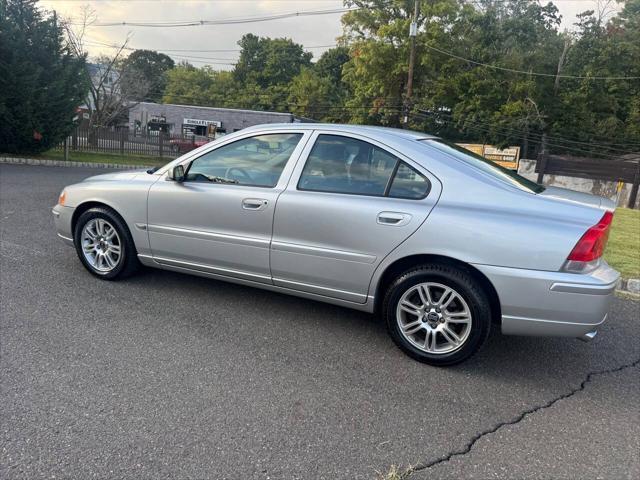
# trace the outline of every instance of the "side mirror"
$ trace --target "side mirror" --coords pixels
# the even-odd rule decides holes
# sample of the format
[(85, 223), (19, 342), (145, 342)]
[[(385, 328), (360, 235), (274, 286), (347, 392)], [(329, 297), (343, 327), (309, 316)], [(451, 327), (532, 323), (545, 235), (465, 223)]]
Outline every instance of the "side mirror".
[(169, 178), (177, 182), (182, 182), (185, 180), (185, 176), (184, 167), (183, 165), (176, 165), (169, 173)]

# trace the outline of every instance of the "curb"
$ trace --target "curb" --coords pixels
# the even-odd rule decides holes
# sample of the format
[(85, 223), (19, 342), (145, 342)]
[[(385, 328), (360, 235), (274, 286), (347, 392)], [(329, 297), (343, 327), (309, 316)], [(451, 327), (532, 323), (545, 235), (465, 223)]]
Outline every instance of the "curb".
[(5, 164), (13, 164), (38, 166), (61, 167), (99, 168), (114, 169), (121, 169), (125, 170), (130, 169), (144, 169), (152, 167), (151, 165), (133, 165), (127, 164), (107, 163), (85, 162), (79, 162), (59, 160), (39, 159), (15, 157), (0, 157), (0, 163)]
[(634, 278), (627, 279), (627, 280), (620, 278), (616, 290), (618, 292), (639, 296), (640, 294), (640, 279)]

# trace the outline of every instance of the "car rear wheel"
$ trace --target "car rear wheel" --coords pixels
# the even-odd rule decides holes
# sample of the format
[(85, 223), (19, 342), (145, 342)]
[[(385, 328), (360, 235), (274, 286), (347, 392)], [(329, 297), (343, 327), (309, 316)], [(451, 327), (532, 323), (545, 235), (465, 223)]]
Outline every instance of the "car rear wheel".
[(397, 277), (386, 292), (383, 310), (389, 332), (393, 340), (401, 349), (414, 358), (425, 363), (442, 366), (455, 364), (464, 361), (475, 353), (482, 345), (488, 336), (491, 323), (491, 311), (489, 301), (481, 285), (464, 270), (445, 265), (425, 265), (404, 273)]
[(130, 275), (136, 271), (139, 265), (134, 244), (129, 231), (123, 220), (112, 210), (104, 208), (92, 208), (81, 214), (76, 224), (74, 235), (74, 242), (77, 253), (83, 265), (93, 274), (101, 279), (112, 280), (123, 278)]

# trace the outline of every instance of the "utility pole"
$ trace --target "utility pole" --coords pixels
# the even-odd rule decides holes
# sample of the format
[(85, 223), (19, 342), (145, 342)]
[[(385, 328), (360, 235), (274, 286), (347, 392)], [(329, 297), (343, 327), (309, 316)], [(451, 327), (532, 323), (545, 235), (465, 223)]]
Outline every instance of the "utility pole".
[(408, 75), (407, 86), (407, 90), (404, 105), (404, 109), (403, 122), (405, 126), (408, 124), (408, 116), (411, 106), (411, 99), (413, 91), (413, 79), (415, 60), (416, 41), (417, 29), (417, 24), (419, 12), (419, 0), (415, 0), (414, 9), (414, 13), (409, 32), (410, 40), (410, 51)]

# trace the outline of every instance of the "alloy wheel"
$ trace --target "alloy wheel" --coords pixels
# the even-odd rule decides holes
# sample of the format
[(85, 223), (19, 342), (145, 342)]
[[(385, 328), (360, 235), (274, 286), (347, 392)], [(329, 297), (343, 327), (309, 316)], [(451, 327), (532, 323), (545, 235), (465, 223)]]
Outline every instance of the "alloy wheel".
[(396, 310), (396, 318), (402, 336), (415, 347), (424, 352), (432, 354), (447, 354), (461, 348), (468, 338), (472, 328), (472, 316), (468, 304), (456, 290), (448, 286), (432, 282), (428, 282), (415, 285), (408, 289), (399, 300)]
[(108, 273), (115, 269), (119, 264), (122, 258), (122, 242), (114, 226), (106, 220), (102, 218), (93, 218), (86, 223), (82, 229), (81, 236), (82, 251), (85, 259), (95, 270), (101, 273)]

